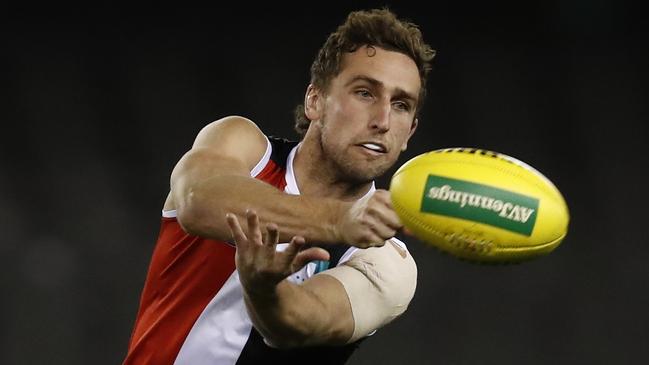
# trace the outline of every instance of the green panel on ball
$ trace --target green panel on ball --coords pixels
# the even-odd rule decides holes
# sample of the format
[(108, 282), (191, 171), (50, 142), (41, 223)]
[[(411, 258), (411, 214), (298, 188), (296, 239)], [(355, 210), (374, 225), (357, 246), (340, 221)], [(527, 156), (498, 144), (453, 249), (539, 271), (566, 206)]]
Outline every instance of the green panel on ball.
[(478, 183), (430, 174), (428, 178), (422, 195), (421, 212), (454, 217), (486, 224), (528, 236), (532, 233), (536, 220), (539, 204), (538, 199), (510, 191)]

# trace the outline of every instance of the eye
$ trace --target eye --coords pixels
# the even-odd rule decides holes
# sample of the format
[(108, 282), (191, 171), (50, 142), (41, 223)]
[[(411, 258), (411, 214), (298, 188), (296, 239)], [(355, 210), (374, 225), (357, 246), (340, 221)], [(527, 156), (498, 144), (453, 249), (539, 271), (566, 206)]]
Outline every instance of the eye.
[(405, 102), (399, 101), (392, 104), (394, 105), (394, 106), (397, 110), (407, 112), (411, 109), (409, 104)]
[(355, 91), (355, 94), (363, 98), (371, 98), (372, 96), (372, 94), (366, 89), (360, 89)]

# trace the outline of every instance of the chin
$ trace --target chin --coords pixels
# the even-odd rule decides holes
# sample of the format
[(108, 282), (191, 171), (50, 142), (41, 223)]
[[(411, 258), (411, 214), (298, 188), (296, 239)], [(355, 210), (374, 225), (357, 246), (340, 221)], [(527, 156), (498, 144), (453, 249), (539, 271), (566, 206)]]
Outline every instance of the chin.
[(393, 164), (382, 164), (375, 166), (368, 166), (366, 165), (359, 168), (353, 169), (347, 172), (348, 177), (352, 180), (359, 183), (365, 183), (370, 182), (380, 177), (386, 173)]
[[(332, 153), (330, 154), (334, 169), (338, 171), (339, 176), (345, 180), (354, 183), (367, 183), (372, 181), (385, 174), (394, 164), (398, 157), (391, 154), (369, 158), (352, 153)], [(328, 150), (324, 148), (325, 152)]]

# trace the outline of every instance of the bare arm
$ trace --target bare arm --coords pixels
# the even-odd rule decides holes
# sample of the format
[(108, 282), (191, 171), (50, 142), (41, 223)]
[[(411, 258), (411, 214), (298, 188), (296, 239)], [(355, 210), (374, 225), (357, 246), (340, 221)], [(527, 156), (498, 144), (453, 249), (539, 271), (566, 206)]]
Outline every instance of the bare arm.
[(272, 345), (281, 348), (291, 348), (320, 345), (345, 345), (354, 333), (354, 320), (351, 307), (345, 289), (340, 282), (331, 276), (323, 275), (316, 275), (302, 285), (298, 285), (285, 280), (280, 282), (273, 291), (265, 292), (246, 292), (245, 297), (246, 306), (255, 326)]
[(224, 240), (231, 237), (225, 221), (225, 213), (230, 212), (244, 218), (246, 210), (253, 207), (265, 221), (273, 221), (283, 226), (286, 240), (295, 235), (300, 235), (308, 239), (316, 239), (333, 243), (337, 239), (334, 228), (338, 211), (346, 208), (344, 203), (333, 199), (304, 197), (285, 194), (274, 187), (250, 176), (250, 171), (263, 155), (266, 149), (266, 138), (254, 124), (245, 118), (237, 117), (228, 117), (208, 125), (198, 135), (192, 149), (183, 156), (173, 171), (171, 179), (171, 198), (178, 215), (178, 221), (187, 232), (205, 237)]
[(257, 216), (252, 211), (247, 214), (248, 230), (245, 234), (234, 215), (228, 215), (228, 222), (237, 246), (236, 262), (248, 312), (255, 326), (272, 345), (282, 348), (290, 348), (317, 345), (340, 345), (357, 340), (388, 323), (404, 312), (413, 296), (416, 283), (416, 268), (412, 259), (405, 250), (398, 249), (395, 244), (358, 251), (346, 264), (326, 271), (309, 279), (301, 285), (293, 284), (284, 278), (312, 260), (328, 260), (328, 253), (320, 248), (312, 248), (299, 252), (304, 240), (299, 237), (293, 238), (286, 251), (276, 252), (278, 229), (276, 225), (270, 224), (263, 239)]
[(237, 245), (236, 263), (244, 293), (245, 304), (254, 325), (273, 346), (284, 348), (321, 344), (343, 344), (353, 335), (354, 325), (351, 309), (343, 286), (334, 277), (320, 276), (311, 278), (302, 285), (297, 285), (285, 280), (286, 277), (312, 260), (329, 260), (329, 254), (321, 248), (312, 248), (299, 252), (305, 240), (300, 237), (294, 237), (284, 252), (276, 252), (279, 234), (276, 224), (270, 224), (265, 231), (268, 233), (263, 237), (258, 217), (253, 211), (249, 211), (246, 218), (247, 229), (245, 234), (238, 220), (234, 215), (228, 214), (228, 224)]
[(223, 240), (231, 238), (225, 219), (226, 212), (243, 218), (247, 209), (254, 208), (263, 222), (274, 222), (282, 227), (280, 240), (287, 241), (294, 236), (302, 236), (309, 242), (335, 243), (342, 242), (364, 247), (384, 244), (385, 239), (391, 237), (400, 226), (397, 215), (392, 211), (387, 191), (379, 191), (367, 199), (354, 203), (329, 198), (288, 195), (268, 184), (251, 177), (250, 172), (263, 155), (267, 145), (266, 138), (253, 122), (241, 117), (227, 117), (206, 126), (198, 135), (192, 149), (183, 156), (174, 169), (171, 178), (170, 205), (177, 210), (178, 221), (187, 232), (205, 237)]

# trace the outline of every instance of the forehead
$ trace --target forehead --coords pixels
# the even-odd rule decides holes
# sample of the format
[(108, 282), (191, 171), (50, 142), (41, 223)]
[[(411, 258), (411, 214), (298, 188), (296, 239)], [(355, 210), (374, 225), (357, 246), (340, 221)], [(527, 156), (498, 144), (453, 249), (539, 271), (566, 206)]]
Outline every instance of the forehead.
[(390, 51), (377, 47), (371, 47), (363, 46), (353, 52), (344, 54), (341, 65), (341, 72), (333, 79), (334, 83), (337, 81), (343, 84), (347, 81), (359, 76), (366, 76), (375, 79), (383, 84), (386, 89), (401, 89), (413, 95), (418, 95), (421, 85), (418, 69), (414, 61), (408, 56), (400, 52)]

